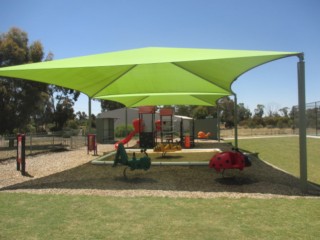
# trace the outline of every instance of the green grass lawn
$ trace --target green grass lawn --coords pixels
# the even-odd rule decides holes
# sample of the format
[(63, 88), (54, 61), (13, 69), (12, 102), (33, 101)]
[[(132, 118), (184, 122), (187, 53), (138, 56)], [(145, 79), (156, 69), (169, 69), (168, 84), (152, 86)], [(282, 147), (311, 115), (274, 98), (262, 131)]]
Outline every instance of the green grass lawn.
[[(300, 176), (299, 169), (300, 169), (299, 162), (299, 137), (276, 137), (274, 138), (266, 138), (244, 139), (240, 139), (238, 144), (239, 148), (244, 149), (251, 152), (258, 152), (260, 159), (264, 160), (296, 176)], [(320, 147), (320, 139), (308, 138), (307, 141), (307, 156), (308, 176), (308, 180), (316, 183), (320, 185)]]
[(320, 203), (319, 199), (251, 199), (247, 198), (235, 199), (224, 198), (210, 199), (201, 199), (149, 197), (118, 197), (55, 195), (45, 195), (10, 193), (1, 192), (0, 197), (0, 239), (119, 239), (231, 239), (318, 239), (319, 235), (320, 223), (319, 215)]

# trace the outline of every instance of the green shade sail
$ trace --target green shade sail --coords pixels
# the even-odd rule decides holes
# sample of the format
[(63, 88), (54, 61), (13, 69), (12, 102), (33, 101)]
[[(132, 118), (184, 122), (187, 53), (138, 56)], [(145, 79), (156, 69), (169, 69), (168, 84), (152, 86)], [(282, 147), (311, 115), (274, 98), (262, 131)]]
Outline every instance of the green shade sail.
[(0, 76), (31, 80), (66, 87), (80, 91), (92, 98), (111, 100), (120, 102), (128, 107), (154, 105), (214, 105), (219, 98), (233, 94), (231, 85), (239, 76), (253, 68), (271, 61), (292, 56), (299, 56), (298, 71), (299, 106), (299, 133), (300, 155), (300, 170), (301, 188), (305, 193), (308, 189), (307, 172), (306, 137), (305, 96), (305, 72), (303, 53), (293, 52), (253, 51), (232, 50), (200, 49), (168, 48), (142, 48), (66, 59), (8, 67), (0, 68)]
[(300, 53), (294, 52), (247, 51), (237, 50), (197, 49), (181, 48), (151, 48), (144, 48), (99, 54), (52, 61), (0, 68), (0, 76), (18, 78), (62, 86), (80, 91), (92, 98), (110, 100), (120, 102), (129, 107), (149, 105), (215, 105), (217, 99), (232, 94), (231, 85), (240, 75), (257, 66), (278, 59), (291, 56), (296, 56)]

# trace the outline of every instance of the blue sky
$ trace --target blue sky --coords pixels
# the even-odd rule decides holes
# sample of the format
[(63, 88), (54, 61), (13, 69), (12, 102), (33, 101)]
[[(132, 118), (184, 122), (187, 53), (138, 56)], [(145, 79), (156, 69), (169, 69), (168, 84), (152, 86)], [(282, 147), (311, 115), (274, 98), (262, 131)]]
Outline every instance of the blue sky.
[[(114, 51), (152, 46), (163, 47), (179, 47), (254, 50), (305, 52), (306, 70), (306, 102), (320, 101), (319, 91), (320, 87), (320, 0), (314, 0), (198, 0), (163, 0), (159, 1), (143, 0), (59, 0), (52, 1), (39, 0), (0, 0), (1, 11), (0, 18), (0, 33), (6, 32), (15, 25), (28, 33), (30, 42), (40, 40), (44, 46), (46, 53), (51, 51), (57, 59)], [(298, 102), (297, 78), (296, 67), (299, 58), (292, 57), (273, 62), (254, 69), (243, 75), (232, 85), (233, 91), (237, 94), (239, 103), (243, 103), (252, 110), (259, 104), (265, 105), (265, 110), (277, 110), (284, 107), (291, 107)], [(76, 111), (87, 111), (88, 99), (83, 94), (75, 106)], [(93, 102), (93, 113), (98, 114), (100, 110), (100, 104)]]

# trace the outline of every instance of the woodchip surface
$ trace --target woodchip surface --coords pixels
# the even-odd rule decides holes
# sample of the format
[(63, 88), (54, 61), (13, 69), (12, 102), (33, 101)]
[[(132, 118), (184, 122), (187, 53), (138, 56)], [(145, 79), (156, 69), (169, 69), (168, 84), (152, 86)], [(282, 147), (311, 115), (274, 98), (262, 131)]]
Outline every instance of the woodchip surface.
[[(85, 147), (79, 149), (27, 157), (26, 162), (27, 176), (22, 176), (20, 172), (16, 170), (16, 163), (14, 159), (0, 162), (0, 192), (23, 192), (41, 194), (71, 194), (132, 197), (142, 196), (198, 198), (214, 198), (218, 197), (239, 198), (243, 197), (258, 198), (296, 198), (305, 197), (320, 198), (320, 190), (316, 187), (310, 185), (308, 194), (301, 193), (299, 179), (298, 179), (260, 160), (255, 156), (251, 156), (252, 166), (241, 171), (235, 170), (228, 170), (224, 178), (218, 173), (206, 166), (153, 166), (147, 171), (139, 170), (127, 171), (128, 179), (123, 178), (123, 166), (113, 167), (109, 165), (93, 165), (91, 161), (114, 149), (114, 145), (99, 145), (98, 147), (98, 156), (94, 156), (92, 151), (88, 155)], [(227, 145), (206, 142), (205, 147), (228, 149)]]

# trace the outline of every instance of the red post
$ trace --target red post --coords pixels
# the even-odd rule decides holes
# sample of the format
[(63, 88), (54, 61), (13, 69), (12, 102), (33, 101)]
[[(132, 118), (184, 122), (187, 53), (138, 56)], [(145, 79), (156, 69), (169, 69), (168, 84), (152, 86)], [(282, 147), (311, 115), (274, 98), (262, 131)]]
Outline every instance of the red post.
[(184, 141), (185, 148), (190, 148), (191, 146), (190, 140), (190, 136), (185, 136), (185, 143)]
[(90, 151), (94, 151), (94, 155), (97, 155), (97, 148), (96, 135), (94, 134), (88, 134), (87, 139), (87, 153), (88, 155)]
[(25, 154), (25, 135), (23, 134), (18, 134), (17, 137), (17, 159), (16, 157), (17, 165), (17, 171), (20, 171), (21, 169), (21, 174), (24, 175), (26, 174), (25, 167), (26, 167)]

